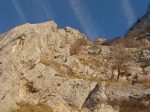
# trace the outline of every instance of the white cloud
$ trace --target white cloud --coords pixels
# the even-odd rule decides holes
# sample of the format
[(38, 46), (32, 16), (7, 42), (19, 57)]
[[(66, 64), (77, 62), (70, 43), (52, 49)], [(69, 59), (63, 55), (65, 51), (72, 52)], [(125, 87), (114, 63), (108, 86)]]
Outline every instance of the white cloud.
[[(99, 34), (104, 32), (102, 32), (102, 28), (97, 28), (94, 23), (94, 19), (93, 21), (90, 15), (86, 9), (86, 8), (85, 6), (81, 4), (80, 0), (69, 0), (69, 2), (71, 6), (72, 7), (74, 12), (77, 17), (78, 21), (79, 21), (81, 26), (86, 34), (87, 35), (91, 38), (94, 38), (92, 37), (97, 38), (95, 37), (102, 34)], [(99, 31), (95, 29), (99, 29), (101, 31)]]
[(135, 19), (135, 15), (133, 9), (129, 0), (120, 0), (122, 9), (125, 16), (126, 17), (128, 26), (130, 26), (134, 23), (136, 18)]
[[(50, 7), (49, 1), (47, 0), (34, 0), (36, 1), (31, 0), (30, 3), (32, 6), (34, 10), (34, 13), (37, 18), (41, 19), (41, 17), (47, 19), (54, 19), (54, 16)], [(35, 10), (39, 9), (38, 10), (38, 11)]]
[(19, 18), (23, 21), (25, 21), (23, 22), (27, 21), (26, 17), (24, 13), (17, 2), (17, 0), (12, 0), (12, 3), (14, 7), (15, 8)]
[[(48, 0), (34, 0), (28, 1), (30, 0), (25, 0), (26, 3), (31, 5), (32, 6), (32, 10), (33, 8), (34, 10), (35, 11), (31, 10), (32, 14), (36, 16), (37, 18), (41, 19), (41, 17), (47, 19), (54, 19), (53, 13), (52, 12), (50, 8)], [(12, 5), (13, 5), (17, 13), (19, 18), (23, 21), (27, 21), (26, 15), (25, 14), (21, 8), (21, 7), (18, 2), (17, 0), (10, 0), (12, 1)]]

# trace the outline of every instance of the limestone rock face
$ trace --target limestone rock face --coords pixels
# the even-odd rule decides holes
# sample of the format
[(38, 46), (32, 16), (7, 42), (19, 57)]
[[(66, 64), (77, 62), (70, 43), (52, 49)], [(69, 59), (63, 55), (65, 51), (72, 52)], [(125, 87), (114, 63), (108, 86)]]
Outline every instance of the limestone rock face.
[[(63, 29), (58, 29), (56, 23), (52, 21), (43, 23), (35, 24), (28, 24), (21, 25), (11, 30), (1, 37), (0, 42), (0, 109), (4, 112), (9, 112), (22, 106), (26, 105), (30, 105), (45, 104), (51, 107), (54, 112), (129, 112), (132, 106), (141, 101), (138, 106), (146, 108), (138, 112), (146, 112), (146, 110), (150, 105), (150, 90), (147, 85), (146, 87), (141, 85), (131, 86), (126, 80), (127, 86), (122, 84), (122, 82), (118, 83), (109, 82), (106, 76), (106, 68), (110, 72), (109, 68), (103, 66), (103, 63), (108, 60), (103, 59), (111, 52), (110, 46), (99, 45), (93, 48), (94, 44), (88, 40), (86, 36), (77, 30), (67, 27)], [(134, 65), (134, 69), (139, 69), (135, 72), (139, 74), (146, 71), (149, 75), (149, 67), (148, 65), (141, 68), (143, 61), (138, 63), (131, 63)], [(146, 53), (150, 53), (148, 50), (145, 54), (144, 59), (148, 57)], [(126, 111), (124, 110), (124, 106), (128, 110)], [(89, 51), (95, 52), (90, 54)], [(123, 102), (127, 103), (126, 106)], [(133, 68), (131, 71), (133, 72)]]
[[(68, 27), (64, 29), (57, 29), (56, 23), (52, 22), (46, 22), (48, 23), (32, 24), (25, 24), (17, 27), (11, 30), (0, 42), (0, 72), (1, 76), (0, 80), (1, 92), (0, 91), (1, 104), (0, 108), (4, 111), (2, 112), (8, 111), (13, 108), (17, 107), (19, 103), (24, 102), (32, 104), (32, 103), (36, 104), (41, 102), (45, 102), (54, 108), (55, 111), (57, 111), (56, 106), (59, 110), (59, 105), (63, 107), (58, 111), (60, 111), (64, 112), (64, 109), (69, 111), (69, 108), (81, 109), (84, 102), (90, 91), (94, 88), (96, 84), (95, 82), (85, 81), (83, 79), (75, 78), (74, 77), (78, 72), (73, 70), (78, 69), (79, 60), (73, 56), (70, 56), (70, 46), (76, 41), (80, 39), (88, 40), (85, 36), (78, 31)], [(73, 76), (70, 80), (68, 74)], [(72, 65), (74, 63), (77, 65)], [(71, 67), (74, 66), (74, 68)], [(64, 104), (61, 103), (64, 102)]]
[(147, 106), (150, 105), (149, 94), (150, 96), (149, 91), (150, 93), (149, 89), (142, 86), (137, 85), (135, 86), (128, 85), (124, 85), (116, 83), (110, 84), (112, 85), (108, 85), (105, 83), (104, 83), (97, 85), (97, 86), (93, 92), (94, 93), (90, 95), (85, 105), (85, 107), (89, 108), (91, 111), (96, 112), (98, 111), (103, 112), (103, 111), (110, 112), (145, 112), (149, 111), (150, 108)]

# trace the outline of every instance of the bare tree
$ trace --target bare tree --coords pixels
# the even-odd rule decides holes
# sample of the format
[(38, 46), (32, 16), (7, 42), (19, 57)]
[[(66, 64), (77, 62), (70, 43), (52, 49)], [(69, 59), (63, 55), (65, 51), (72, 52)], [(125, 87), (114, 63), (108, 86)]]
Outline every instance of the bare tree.
[(131, 62), (132, 57), (130, 53), (128, 53), (128, 52), (124, 47), (118, 46), (111, 46), (110, 53), (106, 58), (106, 60), (105, 64), (111, 72), (110, 76), (107, 75), (109, 74), (106, 74), (109, 79), (113, 80), (115, 77), (114, 71), (116, 70), (117, 72), (117, 76), (116, 80), (118, 81), (120, 77), (120, 76), (125, 75), (124, 70), (125, 72), (129, 65), (130, 60)]

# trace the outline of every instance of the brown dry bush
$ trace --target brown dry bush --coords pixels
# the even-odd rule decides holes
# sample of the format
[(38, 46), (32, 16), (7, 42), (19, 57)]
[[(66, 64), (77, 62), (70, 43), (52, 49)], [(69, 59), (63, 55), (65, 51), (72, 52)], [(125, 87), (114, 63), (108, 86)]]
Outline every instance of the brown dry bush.
[(79, 39), (75, 41), (71, 46), (70, 51), (70, 55), (75, 55), (79, 53), (83, 46), (87, 44), (86, 40), (82, 39)]
[(145, 85), (150, 85), (150, 78), (142, 78), (138, 80), (138, 83)]
[(29, 80), (26, 84), (26, 86), (29, 92), (32, 93), (37, 93), (39, 90), (38, 89), (34, 87), (33, 82), (29, 82)]

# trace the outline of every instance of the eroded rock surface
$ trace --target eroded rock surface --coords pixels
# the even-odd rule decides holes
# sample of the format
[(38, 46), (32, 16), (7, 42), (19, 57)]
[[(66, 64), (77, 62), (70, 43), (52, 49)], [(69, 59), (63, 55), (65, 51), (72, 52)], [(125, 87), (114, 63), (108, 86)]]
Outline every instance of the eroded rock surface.
[[(103, 59), (111, 52), (110, 46), (100, 45), (96, 45), (89, 41), (86, 36), (77, 30), (67, 27), (63, 29), (58, 29), (56, 23), (52, 22), (45, 22), (47, 23), (31, 24), (25, 24), (17, 27), (7, 32), (4, 37), (0, 39), (0, 109), (4, 112), (8, 112), (26, 104), (36, 105), (37, 104), (42, 103), (46, 104), (52, 108), (54, 112), (129, 112), (134, 107), (135, 111), (132, 112), (148, 112), (150, 105), (150, 90), (149, 85), (133, 85), (125, 79), (122, 78), (123, 82), (112, 82), (107, 79), (105, 69), (109, 70), (109, 68), (103, 66), (103, 63), (108, 60)], [(135, 65), (130, 68), (133, 75), (134, 73), (138, 74), (146, 72), (148, 74), (149, 74), (149, 65), (143, 66), (142, 67), (143, 61), (139, 62), (130, 64), (131, 65)], [(149, 51), (141, 51), (146, 55), (143, 55), (144, 59), (148, 59), (148, 57)], [(133, 49), (129, 51), (137, 50)], [(112, 71), (108, 71), (109, 74)], [(131, 76), (129, 79), (133, 77)]]

